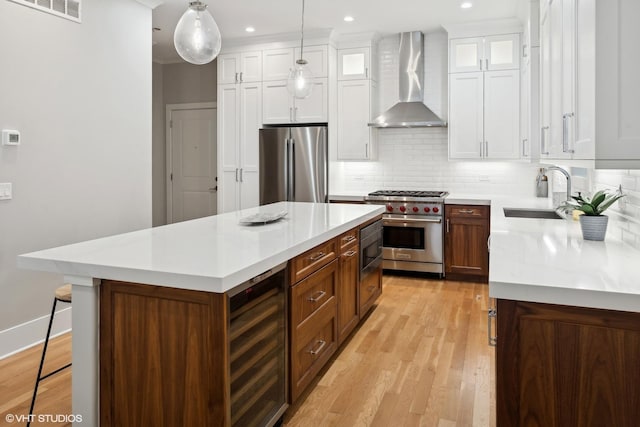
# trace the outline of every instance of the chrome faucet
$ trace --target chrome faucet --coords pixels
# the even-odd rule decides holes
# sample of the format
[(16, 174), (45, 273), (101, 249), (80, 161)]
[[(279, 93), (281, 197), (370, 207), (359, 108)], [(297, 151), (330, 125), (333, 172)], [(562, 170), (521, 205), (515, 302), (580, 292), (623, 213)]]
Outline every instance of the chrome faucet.
[(566, 189), (567, 193), (567, 201), (571, 201), (572, 200), (571, 195), (571, 177), (569, 173), (564, 169), (560, 167), (556, 166), (551, 166), (546, 169), (550, 171), (555, 170), (560, 172), (566, 177), (567, 185)]

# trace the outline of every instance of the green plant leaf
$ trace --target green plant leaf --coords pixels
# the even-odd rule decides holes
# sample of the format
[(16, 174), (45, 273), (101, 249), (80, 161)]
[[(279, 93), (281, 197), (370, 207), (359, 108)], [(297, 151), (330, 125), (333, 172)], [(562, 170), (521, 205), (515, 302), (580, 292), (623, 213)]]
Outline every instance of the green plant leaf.
[(585, 203), (579, 207), (579, 210), (583, 211), (586, 215), (597, 215), (594, 210), (593, 206), (591, 204)]
[(599, 212), (601, 213), (605, 211), (607, 209), (614, 203), (621, 198), (624, 197), (624, 194), (617, 193), (609, 196), (606, 201), (603, 202), (599, 207)]
[(596, 210), (600, 204), (607, 198), (607, 195), (603, 192), (598, 191), (600, 192), (595, 193), (591, 201), (591, 204)]

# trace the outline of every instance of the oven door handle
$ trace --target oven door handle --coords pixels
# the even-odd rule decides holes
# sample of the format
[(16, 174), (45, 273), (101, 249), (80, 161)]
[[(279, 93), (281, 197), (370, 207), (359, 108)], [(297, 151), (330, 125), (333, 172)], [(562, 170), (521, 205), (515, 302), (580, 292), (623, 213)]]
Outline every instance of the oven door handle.
[(425, 219), (413, 218), (409, 219), (389, 218), (384, 218), (383, 221), (383, 226), (393, 226), (394, 224), (401, 223), (407, 224), (414, 223), (442, 223), (442, 218), (434, 219)]

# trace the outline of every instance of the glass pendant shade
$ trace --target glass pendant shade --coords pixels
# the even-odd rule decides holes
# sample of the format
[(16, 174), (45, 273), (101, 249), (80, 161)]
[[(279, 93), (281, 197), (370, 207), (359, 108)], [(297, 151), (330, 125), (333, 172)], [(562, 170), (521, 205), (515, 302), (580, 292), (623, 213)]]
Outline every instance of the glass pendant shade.
[(186, 61), (193, 64), (202, 65), (210, 62), (219, 54), (221, 47), (221, 35), (218, 26), (210, 13), (206, 9), (208, 6), (200, 1), (194, 1), (189, 3), (189, 7), (180, 19), (176, 27), (174, 34), (174, 45), (179, 55)]
[(297, 60), (295, 66), (290, 71), (287, 83), (287, 88), (290, 94), (299, 99), (303, 99), (308, 97), (311, 95), (313, 88), (313, 76), (307, 65), (307, 61), (303, 60)]

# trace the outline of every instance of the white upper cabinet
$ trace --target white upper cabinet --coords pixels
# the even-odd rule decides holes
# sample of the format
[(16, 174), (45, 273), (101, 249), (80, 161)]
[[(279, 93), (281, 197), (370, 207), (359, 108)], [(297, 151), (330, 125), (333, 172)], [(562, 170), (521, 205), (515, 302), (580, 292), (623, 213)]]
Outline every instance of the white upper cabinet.
[(375, 143), (376, 129), (368, 126), (372, 115), (372, 92), (375, 88), (375, 82), (368, 80), (346, 80), (338, 82), (337, 128), (338, 132), (337, 160), (370, 160), (375, 158)]
[(520, 157), (520, 146), (519, 142), (520, 130), (519, 120), (520, 113), (519, 108), (520, 74), (519, 70), (500, 70), (484, 72), (484, 157), (491, 159), (516, 159)]
[[(303, 54), (303, 58), (308, 62), (307, 66), (311, 72), (314, 78), (321, 78), (328, 77), (328, 49), (327, 45), (320, 45), (318, 46), (312, 46), (304, 47)], [(295, 48), (294, 53), (294, 61), (300, 58), (300, 48)]]
[[(596, 21), (595, 35), (596, 57), (595, 78), (595, 124), (596, 146), (596, 168), (607, 168), (640, 169), (640, 83), (638, 82), (640, 74), (640, 50), (638, 46), (640, 39), (640, 2), (636, 0), (592, 0), (588, 3), (578, 2), (578, 12), (592, 10)], [(579, 14), (578, 25), (582, 22)]]
[(228, 54), (218, 55), (218, 84), (229, 84), (247, 82), (258, 82), (262, 81), (262, 51), (256, 51), (252, 52), (248, 52)]
[(450, 40), (449, 73), (486, 71), (512, 69), (520, 69), (520, 34), (505, 34), (492, 36), (455, 39)]
[[(300, 58), (300, 48), (285, 48), (283, 49), (274, 49), (264, 50), (262, 54), (264, 67), (262, 77), (263, 81), (268, 81), (285, 80), (288, 78), (290, 71), (294, 66), (296, 60)], [(328, 77), (328, 56), (327, 45), (321, 45), (319, 46), (309, 46), (304, 48), (303, 55), (303, 59), (307, 60), (309, 69), (315, 78)]]
[(314, 86), (311, 95), (305, 99), (296, 99), (288, 93), (286, 80), (265, 82), (263, 86), (263, 124), (311, 123), (328, 122), (328, 79), (324, 78), (319, 79), (314, 79)]
[(476, 38), (452, 39), (450, 42), (450, 53), (449, 58), (450, 60), (449, 73), (466, 72), (475, 72), (483, 70), (483, 37), (478, 37)]
[(263, 81), (283, 80), (287, 79), (291, 68), (295, 62), (294, 57), (294, 48), (287, 48), (285, 49), (271, 49), (263, 51)]
[(483, 157), (484, 151), (484, 73), (479, 71), (474, 73), (455, 73), (449, 75), (449, 157), (453, 159), (479, 159)]
[(371, 74), (370, 47), (360, 47), (362, 48), (342, 49), (338, 50), (338, 80), (354, 80), (371, 79)]
[(596, 33), (595, 0), (555, 0), (551, 3), (540, 6), (545, 11), (540, 20), (541, 42), (541, 158), (587, 160), (596, 158), (595, 128), (596, 120), (595, 111)]

